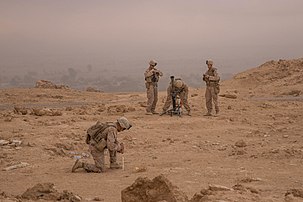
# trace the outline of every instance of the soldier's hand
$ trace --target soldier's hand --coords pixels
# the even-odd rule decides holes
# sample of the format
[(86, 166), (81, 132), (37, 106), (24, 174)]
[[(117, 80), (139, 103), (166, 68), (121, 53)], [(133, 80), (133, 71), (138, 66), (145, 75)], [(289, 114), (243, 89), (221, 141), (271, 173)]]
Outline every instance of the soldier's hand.
[(120, 151), (117, 151), (122, 154), (124, 153), (124, 144), (122, 143), (120, 143)]

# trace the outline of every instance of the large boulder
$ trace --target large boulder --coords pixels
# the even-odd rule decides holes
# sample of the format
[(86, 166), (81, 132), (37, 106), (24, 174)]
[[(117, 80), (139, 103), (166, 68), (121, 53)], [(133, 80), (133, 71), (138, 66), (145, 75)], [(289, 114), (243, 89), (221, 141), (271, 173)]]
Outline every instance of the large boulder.
[(122, 190), (121, 194), (122, 202), (159, 202), (187, 202), (189, 201), (186, 195), (181, 191), (180, 191), (178, 187), (172, 185), (172, 184), (167, 178), (162, 175), (159, 175), (152, 180), (145, 178), (140, 177), (136, 179), (134, 183), (130, 186)]
[(62, 193), (57, 191), (54, 187), (54, 184), (52, 183), (44, 183), (40, 184), (41, 183), (37, 184), (31, 188), (27, 189), (21, 196), (22, 199), (30, 200), (32, 201), (39, 200), (58, 201), (70, 201), (72, 202), (81, 201), (81, 197), (65, 190)]

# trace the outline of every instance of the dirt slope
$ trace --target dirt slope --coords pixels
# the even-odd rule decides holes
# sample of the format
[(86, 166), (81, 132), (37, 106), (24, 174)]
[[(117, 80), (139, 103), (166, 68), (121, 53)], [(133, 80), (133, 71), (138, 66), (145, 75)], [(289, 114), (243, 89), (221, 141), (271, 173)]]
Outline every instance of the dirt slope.
[(303, 58), (300, 59), (272, 61), (269, 61), (257, 67), (235, 75), (233, 79), (224, 83), (229, 87), (233, 86), (237, 88), (250, 91), (251, 95), (257, 93), (258, 96), (263, 95), (273, 95), (277, 96), (286, 95), (293, 95), (297, 96), (303, 94)]
[[(202, 201), (303, 201), (302, 196), (293, 191), (303, 189), (303, 104), (301, 95), (283, 95), (291, 90), (302, 90), (302, 59), (287, 61), (268, 62), (255, 69), (237, 75), (233, 80), (222, 83), (221, 95), (233, 94), (235, 99), (220, 97), (221, 113), (219, 117), (204, 117), (204, 89), (190, 89), (189, 101), (193, 111), (193, 116), (148, 116), (144, 114), (145, 93), (107, 93), (78, 91), (71, 89), (0, 89), (0, 201), (17, 201), (27, 189), (39, 183), (52, 183), (61, 194), (64, 189), (74, 193), (85, 201), (107, 201), (112, 202), (121, 201), (121, 191), (131, 185), (139, 177), (153, 178), (161, 174), (186, 194), (190, 200), (194, 195), (197, 202), (199, 197), (195, 194), (205, 191), (210, 184), (231, 188), (233, 191), (214, 192)], [(126, 146), (126, 152), (123, 156), (125, 160), (125, 170), (109, 170), (101, 174), (86, 173), (82, 171), (71, 173), (71, 168), (76, 158), (81, 158), (92, 163), (85, 140), (85, 130), (97, 121), (113, 121), (122, 114), (132, 121), (134, 126), (131, 130), (120, 133), (119, 138)], [(164, 106), (165, 92), (160, 92), (158, 111)], [(117, 160), (123, 159), (120, 154)], [(258, 85), (252, 81), (258, 81)]]

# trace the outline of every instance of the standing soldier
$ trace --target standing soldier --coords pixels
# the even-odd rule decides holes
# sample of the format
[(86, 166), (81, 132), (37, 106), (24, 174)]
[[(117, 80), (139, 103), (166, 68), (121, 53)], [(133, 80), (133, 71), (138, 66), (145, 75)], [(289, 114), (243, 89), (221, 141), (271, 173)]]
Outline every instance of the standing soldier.
[(213, 101), (215, 108), (216, 114), (217, 116), (219, 112), (218, 99), (218, 95), (220, 91), (219, 83), (220, 79), (220, 78), (217, 72), (217, 69), (213, 67), (213, 61), (211, 60), (206, 60), (206, 63), (208, 67), (208, 69), (204, 75), (203, 73), (203, 81), (207, 82), (206, 83), (206, 90), (205, 94), (207, 113), (206, 112), (205, 116), (211, 116), (212, 114), (212, 103)]
[(146, 114), (148, 115), (157, 114), (156, 110), (155, 112), (157, 102), (158, 100), (158, 85), (159, 77), (163, 76), (163, 73), (154, 67), (157, 65), (157, 62), (153, 60), (152, 59), (149, 63), (150, 66), (149, 67), (145, 72), (144, 74), (145, 78), (145, 83), (147, 91), (147, 101)]
[(172, 95), (177, 96), (179, 96), (182, 104), (185, 108), (187, 111), (187, 115), (190, 116), (191, 116), (191, 112), (190, 107), (188, 103), (188, 86), (179, 78), (173, 79), (172, 77), (172, 81), (171, 81), (169, 86), (167, 89), (167, 98), (163, 108), (163, 113), (162, 111), (161, 115), (166, 113), (166, 112), (172, 103), (173, 102), (172, 97)]
[(124, 154), (124, 147), (123, 143), (119, 143), (117, 139), (117, 133), (125, 130), (129, 130), (132, 126), (129, 122), (125, 117), (119, 117), (116, 122), (108, 122), (102, 123), (98, 121), (95, 125), (91, 126), (87, 131), (86, 142), (89, 146), (90, 152), (96, 164), (92, 164), (81, 162), (78, 158), (72, 168), (72, 172), (75, 172), (77, 169), (82, 168), (87, 172), (91, 172), (100, 173), (105, 171), (104, 154), (104, 149), (108, 149), (110, 157), (110, 169), (117, 169), (122, 168), (117, 162), (117, 158), (116, 156), (117, 152)]

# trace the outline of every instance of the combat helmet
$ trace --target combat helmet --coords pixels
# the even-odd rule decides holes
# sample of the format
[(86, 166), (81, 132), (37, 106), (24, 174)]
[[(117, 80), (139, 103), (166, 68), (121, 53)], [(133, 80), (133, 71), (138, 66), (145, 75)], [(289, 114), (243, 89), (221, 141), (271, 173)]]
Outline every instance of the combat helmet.
[(207, 66), (208, 64), (213, 65), (213, 61), (211, 59), (209, 59), (207, 60), (206, 61)]
[(174, 82), (174, 86), (177, 88), (181, 88), (183, 85), (184, 84), (182, 80), (180, 79), (176, 79)]
[(132, 125), (128, 120), (128, 119), (124, 117), (121, 117), (117, 119), (117, 121), (122, 128), (129, 130), (132, 126)]
[(151, 60), (149, 63), (149, 65), (154, 66), (158, 65), (156, 64), (158, 63), (154, 60)]

